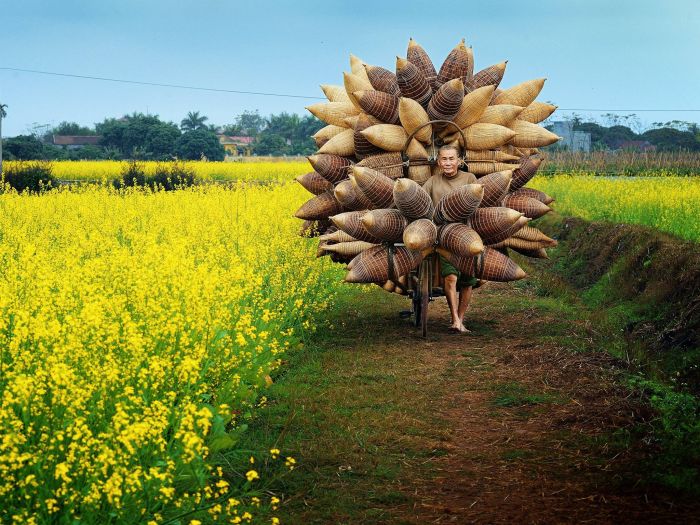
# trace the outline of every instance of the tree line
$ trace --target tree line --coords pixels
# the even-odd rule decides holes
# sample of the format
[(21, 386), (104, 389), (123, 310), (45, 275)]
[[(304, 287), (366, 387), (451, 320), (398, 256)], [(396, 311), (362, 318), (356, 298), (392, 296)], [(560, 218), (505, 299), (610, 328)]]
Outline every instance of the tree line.
[(607, 126), (592, 119), (586, 119), (576, 114), (566, 118), (573, 126), (573, 130), (586, 132), (591, 134), (591, 146), (594, 151), (623, 149), (631, 142), (647, 142), (655, 147), (656, 151), (672, 152), (677, 151), (700, 151), (700, 126), (694, 122), (676, 120), (665, 122), (653, 122), (651, 129), (644, 130), (639, 120), (635, 114), (625, 115), (607, 114), (601, 116)]
[[(257, 112), (247, 111), (237, 116), (232, 124), (221, 125), (207, 124), (208, 118), (197, 111), (192, 111), (178, 124), (160, 119), (158, 115), (148, 115), (138, 112), (118, 118), (107, 118), (91, 127), (65, 121), (43, 133), (30, 133), (2, 140), (2, 159), (7, 160), (90, 160), (115, 159), (170, 160), (174, 158), (192, 160), (224, 160), (225, 151), (217, 135), (252, 137), (251, 152), (256, 155), (310, 155), (317, 149), (311, 136), (325, 124), (312, 115), (302, 116), (285, 112), (264, 117)], [(88, 136), (97, 134), (101, 137), (98, 144), (83, 146), (75, 149), (54, 145), (51, 138), (55, 135)]]

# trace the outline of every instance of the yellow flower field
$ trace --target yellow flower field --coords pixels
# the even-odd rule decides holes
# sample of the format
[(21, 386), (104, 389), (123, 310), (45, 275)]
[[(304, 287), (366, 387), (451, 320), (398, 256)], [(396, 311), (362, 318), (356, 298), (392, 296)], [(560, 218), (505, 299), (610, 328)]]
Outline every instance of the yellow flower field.
[[(305, 159), (297, 161), (277, 162), (270, 161), (248, 162), (219, 162), (185, 161), (184, 164), (194, 170), (198, 179), (203, 180), (228, 181), (272, 180), (288, 182), (297, 176), (312, 170)], [(87, 180), (94, 181), (113, 180), (119, 178), (127, 162), (123, 161), (52, 161), (53, 175), (62, 180)], [(152, 176), (158, 163), (153, 161), (144, 161), (143, 165), (147, 174)], [(6, 167), (11, 168), (16, 161), (6, 161)]]
[(210, 461), (217, 452), (235, 447), (240, 417), (257, 405), (260, 391), (286, 351), (298, 346), (303, 333), (323, 321), (323, 314), (340, 284), (342, 272), (324, 259), (315, 261), (313, 242), (297, 236), (300, 223), (290, 215), (308, 196), (296, 183), (273, 187), (239, 185), (229, 190), (212, 186), (174, 192), (120, 191), (94, 187), (36, 195), (0, 194), (0, 469), (0, 523), (161, 523), (207, 506), (206, 520), (224, 519), (236, 523), (247, 510), (245, 494), (261, 482), (255, 469), (236, 485)]
[(562, 214), (581, 217), (585, 219), (638, 224), (655, 228), (689, 240), (700, 241), (700, 223), (697, 219), (697, 211), (700, 207), (700, 177), (614, 177), (576, 176), (537, 177), (528, 185), (541, 190), (556, 198), (555, 209)]

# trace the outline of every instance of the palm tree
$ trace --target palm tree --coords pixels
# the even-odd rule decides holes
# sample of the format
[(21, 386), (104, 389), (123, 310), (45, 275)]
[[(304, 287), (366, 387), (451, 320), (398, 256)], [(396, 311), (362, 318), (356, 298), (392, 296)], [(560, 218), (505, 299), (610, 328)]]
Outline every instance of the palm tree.
[(205, 122), (209, 119), (205, 115), (200, 116), (199, 110), (194, 112), (188, 112), (187, 117), (181, 121), (181, 129), (184, 131), (192, 131), (200, 129), (206, 128)]
[(0, 178), (2, 175), (2, 119), (7, 116), (6, 110), (7, 106), (6, 104), (0, 104)]

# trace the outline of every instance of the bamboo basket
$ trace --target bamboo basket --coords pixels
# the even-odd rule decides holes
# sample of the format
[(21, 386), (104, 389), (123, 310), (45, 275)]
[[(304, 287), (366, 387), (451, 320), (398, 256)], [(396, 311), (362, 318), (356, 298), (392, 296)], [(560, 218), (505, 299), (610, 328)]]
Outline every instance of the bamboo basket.
[(557, 241), (549, 237), (538, 229), (530, 226), (525, 226), (514, 234), (515, 237), (533, 242), (541, 242), (546, 243), (546, 247), (553, 246), (557, 246)]
[(488, 123), (500, 125), (506, 127), (510, 126), (524, 109), (523, 107), (507, 104), (500, 104), (487, 107), (479, 120), (482, 123)]
[(313, 104), (305, 108), (312, 113), (312, 114), (329, 125), (334, 125), (345, 128), (348, 127), (344, 120), (347, 117), (359, 114), (360, 110), (351, 103), (347, 102), (328, 102)]
[(354, 162), (346, 158), (340, 156), (328, 154), (317, 154), (307, 157), (315, 171), (328, 181), (334, 184), (348, 177), (348, 168), (354, 165)]
[(529, 106), (536, 98), (539, 94), (543, 87), (546, 79), (544, 77), (523, 82), (504, 90), (495, 97), (494, 104), (510, 104), (525, 107)]
[(329, 217), (336, 227), (358, 240), (378, 244), (382, 241), (368, 232), (361, 223), (361, 218), (367, 211), (351, 211), (337, 214)]
[(319, 239), (320, 242), (335, 242), (337, 243), (346, 242), (344, 243), (356, 241), (358, 240), (356, 239), (345, 232), (341, 230), (336, 230), (331, 233), (325, 234), (320, 236)]
[(510, 187), (510, 191), (513, 192), (521, 188), (533, 178), (543, 161), (541, 158), (525, 157), (521, 160), (520, 167), (514, 170)]
[(431, 120), (452, 120), (458, 112), (464, 97), (464, 86), (460, 78), (456, 78), (445, 83), (435, 92), (430, 101), (427, 108), (427, 112)]
[[(356, 257), (353, 261), (356, 261), (346, 275), (345, 281), (353, 283), (362, 283), (385, 282), (397, 276), (406, 274), (419, 265), (423, 258), (420, 252), (414, 252), (404, 247), (398, 247), (394, 248), (393, 258), (390, 256), (386, 247), (380, 246), (366, 251)], [(393, 263), (390, 269), (390, 261)]]
[(377, 246), (377, 244), (370, 243), (362, 241), (353, 241), (349, 242), (342, 242), (335, 244), (325, 246), (324, 251), (338, 254), (347, 257), (354, 257), (360, 253), (370, 248)]
[[(514, 131), (506, 127), (494, 124), (480, 123), (476, 123), (464, 129), (466, 139), (469, 148), (480, 150), (491, 149), (495, 149), (511, 140), (515, 135)], [(459, 140), (460, 145), (463, 146), (461, 135), (457, 133), (452, 137), (445, 140), (450, 141), (455, 139)]]
[(421, 185), (422, 185), (432, 176), (431, 167), (428, 165), (410, 165), (408, 171), (408, 178), (412, 180)]
[(484, 243), (487, 245), (499, 242), (510, 236), (509, 229), (524, 215), (518, 211), (503, 207), (492, 207), (490, 208), (480, 208), (475, 211), (471, 218), (470, 223), (472, 227), (479, 235)]
[(538, 200), (531, 197), (519, 195), (507, 195), (503, 200), (503, 206), (511, 208), (521, 212), (527, 217), (531, 219), (536, 219), (551, 211), (550, 207)]
[(422, 142), (427, 143), (431, 140), (432, 126), (428, 125), (430, 118), (424, 108), (416, 101), (410, 98), (402, 97), (399, 103), (399, 118), (402, 125), (408, 134), (414, 134), (414, 138)]
[(393, 188), (394, 184), (393, 180), (378, 171), (374, 170), (370, 168), (354, 166), (352, 169), (352, 178), (353, 184), (357, 186), (367, 199), (373, 203), (376, 208), (388, 208), (393, 207)]
[(322, 84), (321, 88), (329, 102), (340, 102), (352, 104), (344, 87), (342, 86), (326, 84)]
[(365, 69), (370, 82), (375, 89), (396, 96), (401, 96), (401, 92), (399, 88), (395, 73), (392, 72), (382, 67), (378, 66), (366, 65)]
[(534, 250), (528, 250), (516, 248), (512, 248), (517, 252), (525, 256), (530, 258), (549, 259), (546, 249), (542, 248)]
[(399, 97), (375, 90), (369, 91), (359, 91), (352, 93), (355, 97), (364, 111), (384, 123), (393, 124), (399, 124)]
[(453, 79), (460, 79), (464, 77), (470, 77), (473, 73), (473, 59), (466, 46), (463, 38), (460, 43), (452, 49), (444, 61), (438, 73), (438, 81), (442, 84), (446, 83)]
[(514, 146), (520, 148), (533, 148), (546, 146), (554, 143), (561, 139), (557, 135), (536, 124), (516, 119), (510, 127), (517, 135), (509, 142)]
[(385, 175), (392, 179), (397, 179), (403, 176), (401, 153), (391, 152), (389, 153), (383, 153), (378, 155), (365, 158), (356, 165), (359, 167), (367, 167), (379, 171)]
[(408, 249), (415, 251), (421, 251), (434, 245), (437, 239), (437, 228), (431, 220), (426, 218), (422, 218), (411, 222), (405, 229), (402, 236), (403, 242)]
[(515, 191), (511, 192), (511, 195), (516, 196), (523, 196), (530, 197), (534, 198), (547, 205), (555, 201), (553, 198), (542, 191), (531, 188), (520, 188)]
[(367, 76), (366, 69), (367, 64), (361, 59), (353, 54), (350, 54), (350, 61), (351, 73), (359, 77), (365, 81), (369, 82), (369, 77)]
[(482, 255), (475, 257), (461, 257), (441, 249), (437, 250), (446, 258), (458, 269), (468, 275), (471, 275), (483, 280), (501, 282), (507, 282), (521, 279), (526, 276), (525, 272), (511, 259), (497, 250), (486, 247)]
[(459, 223), (451, 223), (441, 226), (438, 230), (438, 238), (439, 246), (452, 253), (459, 256), (473, 257), (484, 251), (484, 245), (481, 238), (472, 228), (465, 224)]
[(295, 217), (306, 220), (315, 220), (326, 219), (331, 215), (342, 212), (342, 207), (330, 190), (314, 197), (302, 205), (295, 214)]
[(465, 92), (469, 93), (486, 86), (492, 86), (496, 89), (501, 81), (505, 72), (507, 64), (507, 60), (490, 66), (476, 73), (472, 78), (465, 81)]
[(512, 177), (512, 170), (504, 170), (484, 176), (478, 179), (478, 184), (483, 185), (484, 189), (483, 198), (479, 206), (482, 208), (489, 207), (500, 206), (503, 199), (508, 191)]
[(319, 195), (329, 190), (333, 189), (333, 185), (320, 175), (314, 171), (297, 177), (294, 179), (306, 189), (306, 190), (315, 195)]
[(436, 207), (434, 216), (434, 220), (437, 224), (441, 224), (453, 222), (462, 222), (468, 220), (479, 206), (484, 196), (484, 186), (480, 184), (467, 184), (443, 196)]
[(432, 88), (436, 89), (440, 86), (437, 83), (437, 74), (436, 69), (429, 56), (422, 47), (411, 38), (409, 41), (407, 52), (407, 60), (416, 66)]
[(499, 162), (483, 161), (477, 162), (468, 162), (467, 167), (468, 171), (479, 177), (501, 171), (512, 170), (520, 165), (508, 164)]
[(384, 151), (375, 146), (364, 137), (361, 132), (371, 126), (377, 123), (376, 119), (362, 112), (358, 117), (357, 121), (354, 127), (354, 131), (353, 135), (355, 154), (358, 159), (363, 159), (369, 156), (378, 154)]
[(398, 152), (402, 151), (408, 137), (407, 133), (402, 126), (389, 124), (379, 124), (369, 127), (361, 132), (372, 144), (388, 152)]
[(368, 212), (362, 217), (361, 221), (366, 230), (371, 234), (384, 241), (397, 243), (402, 241), (403, 237), (403, 233), (408, 224), (408, 220), (396, 209), (377, 209)]
[[(351, 73), (343, 72), (344, 86), (351, 102), (359, 112), (363, 109), (353, 94), (354, 92), (364, 90), (372, 90), (374, 89), (371, 84), (365, 73), (364, 78), (362, 76)], [(362, 70), (364, 73), (364, 68)]]
[(336, 135), (345, 130), (347, 128), (334, 125), (327, 125), (318, 131), (312, 136), (314, 139), (318, 147), (320, 147), (331, 138)]
[(463, 97), (460, 107), (453, 120), (456, 125), (461, 129), (466, 128), (471, 125), (477, 123), (488, 106), (495, 90), (495, 86), (484, 86), (471, 91)]
[[(509, 154), (499, 150), (467, 150), (465, 153), (465, 158), (467, 162), (480, 162), (484, 161), (502, 163), (517, 161), (521, 158), (518, 156)], [(497, 172), (502, 170), (493, 170)]]
[(518, 117), (521, 120), (533, 123), (538, 123), (548, 118), (557, 108), (557, 106), (551, 104), (535, 101), (534, 101), (522, 111)]
[(540, 249), (555, 246), (545, 241), (532, 241), (523, 239), (519, 237), (512, 236), (491, 246), (495, 248), (502, 248), (502, 247), (532, 251)]
[(352, 156), (355, 154), (354, 143), (354, 130), (350, 129), (346, 129), (328, 140), (319, 150), (319, 154), (331, 154), (346, 157)]
[(425, 77), (417, 67), (412, 63), (397, 56), (396, 69), (397, 80), (402, 96), (414, 99), (426, 109), (432, 95), (432, 89)]
[(393, 190), (393, 199), (396, 206), (409, 220), (422, 219), (420, 218), (432, 219), (434, 212), (434, 207), (430, 195), (423, 189), (419, 183), (405, 178), (400, 178), (394, 183)]
[(350, 179), (339, 182), (334, 189), (334, 196), (340, 203), (344, 209), (353, 211), (360, 210), (366, 210), (375, 206), (365, 197), (363, 193), (355, 190), (351, 180)]

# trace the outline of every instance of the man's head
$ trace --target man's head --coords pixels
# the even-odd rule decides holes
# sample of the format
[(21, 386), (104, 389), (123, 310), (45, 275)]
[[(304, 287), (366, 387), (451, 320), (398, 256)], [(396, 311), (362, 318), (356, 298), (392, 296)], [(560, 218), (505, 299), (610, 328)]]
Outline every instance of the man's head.
[(438, 156), (437, 163), (446, 177), (451, 178), (457, 175), (458, 171), (458, 167), (460, 162), (458, 150), (454, 145), (443, 145), (438, 151)]

